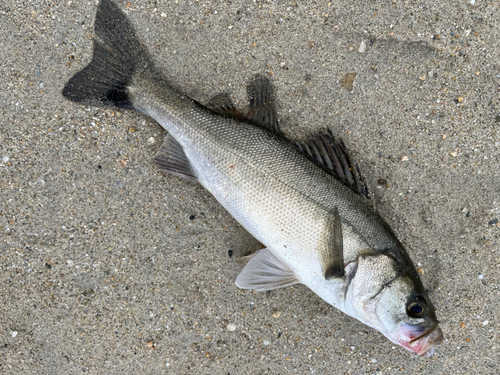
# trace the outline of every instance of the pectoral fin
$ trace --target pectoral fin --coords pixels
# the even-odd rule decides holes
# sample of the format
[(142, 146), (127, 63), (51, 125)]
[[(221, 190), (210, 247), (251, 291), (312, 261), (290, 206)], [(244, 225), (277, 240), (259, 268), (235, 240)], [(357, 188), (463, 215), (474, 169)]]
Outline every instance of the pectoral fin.
[(253, 289), (259, 291), (264, 291), (289, 286), (299, 282), (299, 281), (295, 274), (287, 265), (282, 262), (267, 249), (263, 249), (256, 254), (248, 263), (236, 279), (236, 285), (242, 289)]
[(323, 265), (325, 279), (329, 280), (333, 278), (345, 276), (344, 275), (343, 239), (341, 219), (336, 207), (332, 216), (331, 215), (326, 226), (326, 236), (327, 240), (325, 244), (327, 246), (322, 250), (321, 254)]

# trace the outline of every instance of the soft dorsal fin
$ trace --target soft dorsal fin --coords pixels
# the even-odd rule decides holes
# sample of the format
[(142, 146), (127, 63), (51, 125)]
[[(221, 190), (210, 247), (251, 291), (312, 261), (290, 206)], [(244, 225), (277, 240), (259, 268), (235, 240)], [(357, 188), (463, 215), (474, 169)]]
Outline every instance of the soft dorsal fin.
[(164, 142), (153, 159), (153, 163), (162, 170), (183, 178), (193, 181), (197, 181), (197, 177), (192, 169), (189, 161), (185, 154), (181, 145), (169, 134), (165, 138)]
[(345, 146), (342, 140), (336, 140), (328, 129), (327, 133), (318, 134), (308, 140), (301, 142), (295, 142), (296, 146), (305, 154), (330, 171), (352, 189), (368, 198), (368, 190), (360, 174), (358, 166), (351, 163), (350, 159)]
[(282, 134), (278, 121), (277, 113), (275, 107), (275, 102), (273, 88), (270, 82), (267, 78), (258, 75), (247, 87), (247, 91), (249, 102), (249, 106), (248, 121), (257, 125), (263, 127), (276, 133)]
[[(207, 105), (209, 109), (218, 114), (246, 121), (274, 132), (287, 139), (279, 125), (275, 104), (273, 87), (268, 78), (259, 75), (246, 87), (249, 101), (249, 111), (247, 116), (243, 116), (235, 107), (229, 95), (225, 93), (214, 96)], [(368, 198), (368, 190), (360, 173), (357, 164), (352, 163), (342, 140), (336, 140), (329, 130), (325, 133), (320, 133), (305, 141), (292, 141), (303, 153), (325, 168), (356, 192)]]
[(252, 289), (260, 291), (275, 289), (288, 286), (299, 283), (299, 281), (295, 274), (287, 265), (282, 262), (267, 249), (264, 249), (259, 251), (256, 255), (252, 257), (243, 270), (237, 277), (235, 282), (238, 287), (242, 289)]
[(244, 120), (246, 120), (245, 116), (238, 111), (234, 105), (230, 96), (228, 93), (222, 93), (216, 95), (207, 103), (206, 107), (212, 111), (220, 115), (232, 117)]

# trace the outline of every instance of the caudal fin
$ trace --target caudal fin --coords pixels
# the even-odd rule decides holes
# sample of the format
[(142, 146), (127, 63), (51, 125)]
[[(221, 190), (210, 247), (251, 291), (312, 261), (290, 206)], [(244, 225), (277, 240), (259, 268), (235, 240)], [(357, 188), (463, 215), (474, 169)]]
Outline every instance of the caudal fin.
[(65, 86), (62, 92), (63, 96), (72, 101), (97, 106), (115, 106), (123, 108), (133, 108), (128, 96), (128, 89), (135, 74), (148, 69), (152, 69), (152, 63), (146, 50), (141, 44), (137, 37), (134, 29), (124, 12), (110, 0), (100, 0), (95, 19), (95, 36), (93, 40), (93, 58), (89, 65), (73, 76)]

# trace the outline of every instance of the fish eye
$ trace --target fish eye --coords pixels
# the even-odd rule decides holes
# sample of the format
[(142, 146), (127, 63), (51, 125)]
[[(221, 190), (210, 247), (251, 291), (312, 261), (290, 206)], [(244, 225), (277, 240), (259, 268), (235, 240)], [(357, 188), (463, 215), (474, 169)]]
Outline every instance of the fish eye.
[(416, 297), (411, 300), (410, 301), (407, 306), (407, 311), (410, 316), (416, 317), (422, 315), (425, 311), (426, 307), (426, 303), (424, 299), (420, 297)]

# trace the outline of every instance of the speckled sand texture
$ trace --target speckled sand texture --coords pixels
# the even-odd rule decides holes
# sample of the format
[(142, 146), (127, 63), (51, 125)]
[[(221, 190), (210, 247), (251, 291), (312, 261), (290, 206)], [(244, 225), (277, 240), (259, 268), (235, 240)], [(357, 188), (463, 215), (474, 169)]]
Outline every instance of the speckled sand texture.
[(467, 0), (374, 2), (345, 0), (335, 2), (291, 1), (120, 1), (154, 59), (177, 88), (204, 104), (216, 93), (230, 92), (238, 108), (246, 110), (246, 85), (256, 73), (269, 76), (275, 87), (282, 127), (292, 137), (299, 138), (325, 128), (342, 137), (374, 193), (374, 203), (409, 251), (436, 307), (446, 339), (433, 358), (419, 358), (394, 345), (382, 335), (330, 307), (302, 285), (260, 294), (237, 289), (233, 282), (244, 265), (238, 258), (260, 247), (202, 187), (161, 173), (149, 162), (166, 134), (157, 123), (135, 112), (89, 108), (66, 101), (60, 94), (65, 82), (90, 61), (95, 1), (1, 0), (0, 9), (0, 373), (5, 374), (420, 374), (498, 374), (500, 370), (500, 206), (500, 1)]

